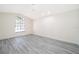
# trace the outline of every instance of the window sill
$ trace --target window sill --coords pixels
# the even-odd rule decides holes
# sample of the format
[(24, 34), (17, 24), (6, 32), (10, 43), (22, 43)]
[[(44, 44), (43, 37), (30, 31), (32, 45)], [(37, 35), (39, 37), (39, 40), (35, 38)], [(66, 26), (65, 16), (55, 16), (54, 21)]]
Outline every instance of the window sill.
[(26, 31), (15, 31), (17, 33), (24, 32)]

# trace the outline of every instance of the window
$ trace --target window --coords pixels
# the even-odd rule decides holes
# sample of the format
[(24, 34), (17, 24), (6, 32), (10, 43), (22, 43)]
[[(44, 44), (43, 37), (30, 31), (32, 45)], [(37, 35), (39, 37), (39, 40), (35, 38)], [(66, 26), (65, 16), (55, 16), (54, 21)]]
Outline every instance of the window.
[(24, 31), (24, 18), (19, 16), (16, 16), (16, 23), (15, 32), (20, 32)]

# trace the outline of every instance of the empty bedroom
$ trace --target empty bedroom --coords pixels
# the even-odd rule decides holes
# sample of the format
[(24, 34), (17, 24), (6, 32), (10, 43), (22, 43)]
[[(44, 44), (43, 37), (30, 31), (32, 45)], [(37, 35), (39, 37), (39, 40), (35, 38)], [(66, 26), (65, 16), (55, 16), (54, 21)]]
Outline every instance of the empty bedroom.
[(0, 4), (0, 54), (79, 54), (79, 4)]

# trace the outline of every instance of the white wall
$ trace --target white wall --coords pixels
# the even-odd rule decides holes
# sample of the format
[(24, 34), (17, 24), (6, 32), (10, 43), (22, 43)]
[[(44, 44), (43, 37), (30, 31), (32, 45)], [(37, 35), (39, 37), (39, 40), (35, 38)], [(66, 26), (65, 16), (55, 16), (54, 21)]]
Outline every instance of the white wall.
[(0, 39), (10, 38), (11, 37), (23, 35), (31, 34), (33, 31), (33, 30), (32, 26), (33, 28), (32, 24), (33, 26), (32, 20), (28, 18), (25, 16), (24, 15), (25, 23), (25, 31), (24, 32), (16, 33), (15, 30), (16, 16), (23, 16), (23, 15), (12, 13), (0, 13)]
[(79, 44), (79, 10), (74, 10), (70, 11), (67, 12), (63, 13), (62, 13), (52, 16), (44, 17), (39, 19), (35, 21), (34, 22), (34, 34), (40, 35), (43, 36), (48, 37), (59, 40), (70, 42), (74, 43)]

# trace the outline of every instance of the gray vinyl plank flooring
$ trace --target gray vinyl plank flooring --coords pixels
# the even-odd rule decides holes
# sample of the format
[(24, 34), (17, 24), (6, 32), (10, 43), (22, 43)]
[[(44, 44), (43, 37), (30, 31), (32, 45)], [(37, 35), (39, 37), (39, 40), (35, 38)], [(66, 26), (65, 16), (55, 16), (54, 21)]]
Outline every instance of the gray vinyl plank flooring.
[(76, 44), (74, 44), (66, 42), (60, 41), (53, 39), (48, 38), (36, 35), (30, 34), (32, 35), (27, 35), (13, 38), (2, 40), (0, 40), (0, 54), (79, 54), (79, 46)]

